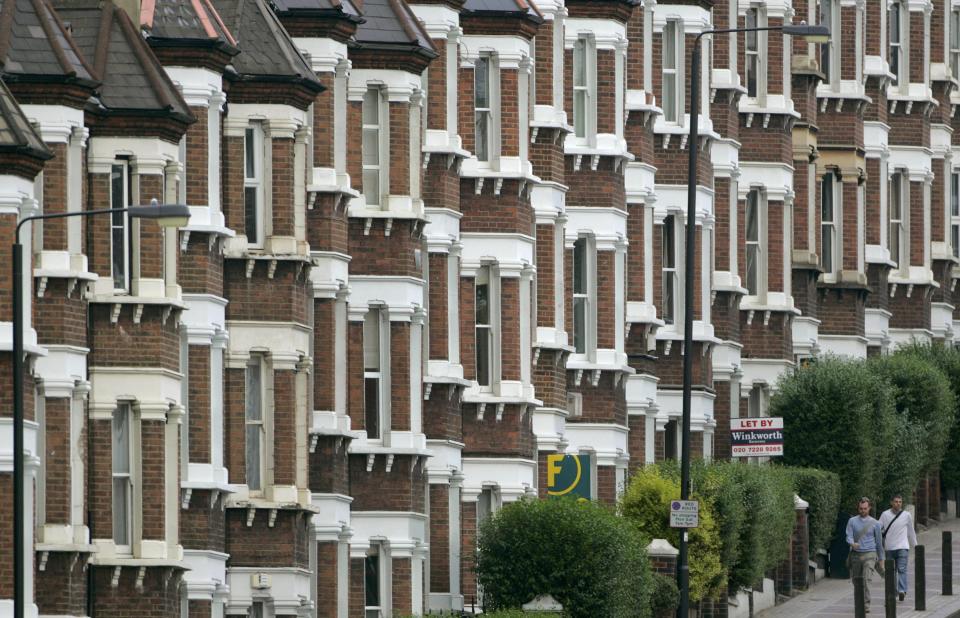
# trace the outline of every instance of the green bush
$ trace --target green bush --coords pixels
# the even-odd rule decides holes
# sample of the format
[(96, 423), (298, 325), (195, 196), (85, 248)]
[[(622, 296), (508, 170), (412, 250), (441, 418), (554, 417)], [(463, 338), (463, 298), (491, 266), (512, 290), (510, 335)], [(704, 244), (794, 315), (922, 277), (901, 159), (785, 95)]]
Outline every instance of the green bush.
[[(629, 483), (620, 504), (620, 512), (645, 538), (664, 538), (676, 547), (679, 543), (679, 531), (669, 527), (669, 502), (680, 498), (680, 485), (675, 473), (657, 466), (649, 466), (635, 473)], [(720, 536), (711, 503), (695, 493), (690, 499), (700, 500), (699, 527), (689, 530), (690, 598), (695, 601), (707, 598), (719, 598), (726, 590), (726, 573), (720, 559), (721, 547)]]
[(815, 556), (817, 549), (827, 549), (833, 535), (840, 501), (841, 482), (838, 476), (834, 473), (814, 468), (805, 468), (791, 467), (785, 469), (792, 478), (796, 495), (808, 502), (809, 546), (810, 557)]
[(707, 464), (698, 459), (691, 467), (693, 485), (704, 498), (709, 501), (712, 509), (716, 516), (721, 543), (720, 560), (726, 572), (731, 573), (735, 567), (740, 554), (740, 544), (749, 515), (747, 511), (746, 498), (743, 487), (738, 483), (736, 478), (738, 462), (727, 462)]
[(740, 463), (731, 465), (732, 481), (743, 488), (745, 509), (748, 514), (742, 530), (736, 562), (730, 574), (730, 589), (753, 586), (759, 582), (767, 571), (775, 567), (789, 556), (789, 545), (795, 522), (794, 495), (792, 480), (782, 468), (770, 466), (757, 466)]
[(782, 377), (770, 404), (770, 416), (784, 417), (785, 447), (783, 463), (787, 465), (820, 468), (836, 473), (841, 481), (841, 510), (854, 513), (859, 496), (879, 497), (897, 429), (893, 389), (884, 379), (867, 369), (864, 363), (827, 356), (795, 372)]
[(653, 573), (653, 584), (651, 600), (651, 608), (654, 618), (669, 618), (675, 615), (679, 602), (679, 592), (675, 578), (658, 573)]
[(939, 368), (945, 375), (954, 395), (954, 420), (950, 431), (946, 450), (940, 466), (940, 475), (946, 487), (960, 487), (960, 352), (955, 347), (936, 344), (932, 345), (914, 342), (898, 348), (896, 355), (911, 355), (923, 359)]
[(481, 526), (478, 542), (477, 573), (479, 584), (483, 587), (485, 608), (491, 611), (519, 607), (541, 594), (550, 594), (563, 605), (565, 614), (573, 618), (600, 616), (616, 618), (648, 618), (650, 614), (651, 574), (645, 551), (646, 541), (626, 522), (604, 506), (588, 501), (579, 502), (572, 498), (556, 498), (547, 500), (526, 499), (507, 505)]
[(949, 430), (953, 425), (956, 402), (947, 377), (936, 365), (916, 354), (899, 353), (872, 358), (867, 364), (870, 371), (886, 380), (894, 387), (896, 411), (900, 417), (896, 426), (896, 437), (890, 448), (891, 456), (886, 471), (882, 497), (884, 501), (896, 493), (910, 495), (927, 472), (938, 469), (948, 444)]

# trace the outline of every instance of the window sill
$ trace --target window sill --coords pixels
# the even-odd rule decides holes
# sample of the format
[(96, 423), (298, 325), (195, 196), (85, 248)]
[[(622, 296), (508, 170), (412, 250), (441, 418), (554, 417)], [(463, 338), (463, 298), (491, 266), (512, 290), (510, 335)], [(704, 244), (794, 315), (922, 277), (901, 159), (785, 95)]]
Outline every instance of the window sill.
[(37, 543), (35, 546), (35, 552), (85, 553), (97, 553), (97, 546), (93, 544), (51, 543)]
[(642, 301), (628, 301), (626, 304), (626, 322), (633, 324), (650, 324), (659, 327), (665, 326), (665, 322), (657, 317), (657, 311), (656, 306)]
[(306, 511), (318, 513), (320, 509), (311, 505), (307, 505), (290, 502), (279, 502), (271, 501), (261, 497), (252, 497), (247, 494), (239, 495), (235, 494), (228, 497), (225, 508), (232, 509), (278, 510), (293, 511)]
[(634, 155), (629, 152), (626, 140), (613, 134), (596, 134), (594, 146), (588, 144), (588, 138), (577, 137), (570, 133), (565, 139), (564, 152), (565, 156), (586, 156), (591, 157), (596, 156), (615, 157), (624, 159), (629, 162), (635, 159)]
[(221, 483), (213, 481), (181, 481), (180, 485), (181, 489), (192, 490), (210, 490), (231, 494), (236, 492), (237, 490), (236, 486), (226, 483)]
[(180, 299), (165, 297), (149, 297), (120, 294), (95, 294), (90, 297), (89, 302), (99, 304), (130, 305), (155, 305), (170, 306), (175, 308), (184, 309), (188, 306)]

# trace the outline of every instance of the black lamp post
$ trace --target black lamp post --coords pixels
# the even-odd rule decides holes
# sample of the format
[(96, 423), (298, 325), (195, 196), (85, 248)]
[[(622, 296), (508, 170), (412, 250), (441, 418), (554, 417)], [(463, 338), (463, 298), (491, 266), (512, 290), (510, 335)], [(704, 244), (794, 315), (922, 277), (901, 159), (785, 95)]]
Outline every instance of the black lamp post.
[(19, 241), (20, 230), (25, 223), (33, 221), (113, 213), (128, 213), (130, 217), (156, 220), (161, 227), (179, 227), (187, 224), (190, 216), (189, 207), (177, 204), (157, 204), (155, 199), (151, 205), (141, 205), (124, 208), (105, 209), (36, 215), (23, 218), (16, 226), (12, 255), (13, 283), (12, 325), (13, 329), (13, 371), (14, 493), (14, 618), (24, 618), (26, 606), (24, 528), (27, 515), (24, 511), (24, 443), (23, 428), (24, 422), (23, 399), (23, 266), (22, 245)]
[[(817, 43), (828, 42), (830, 35), (829, 27), (821, 25), (788, 24), (780, 26), (707, 30), (696, 35), (692, 52), (691, 69), (690, 122), (688, 145), (689, 155), (687, 186), (687, 217), (684, 274), (685, 278), (684, 319), (683, 334), (684, 338), (682, 407), (681, 500), (688, 500), (690, 495), (690, 432), (692, 387), (694, 278), (697, 169), (699, 152), (698, 131), (701, 60), (700, 40), (703, 36), (728, 33), (739, 33), (780, 30), (784, 33), (803, 37), (809, 41)], [(689, 575), (687, 531), (681, 529), (677, 574), (680, 596), (678, 612), (678, 618), (687, 618), (689, 614)]]

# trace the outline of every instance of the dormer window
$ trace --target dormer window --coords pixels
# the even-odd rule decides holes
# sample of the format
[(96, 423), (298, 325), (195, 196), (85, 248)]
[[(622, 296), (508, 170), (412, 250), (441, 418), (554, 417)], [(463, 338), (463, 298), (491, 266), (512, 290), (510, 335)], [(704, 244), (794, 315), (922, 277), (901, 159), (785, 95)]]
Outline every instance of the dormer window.
[(262, 125), (258, 123), (253, 123), (245, 129), (244, 150), (244, 221), (247, 240), (248, 245), (252, 247), (262, 247), (264, 242), (265, 222), (264, 152), (264, 135)]
[(662, 72), (662, 104), (664, 119), (668, 122), (679, 123), (683, 113), (683, 89), (680, 84), (682, 76), (680, 63), (683, 57), (683, 32), (680, 21), (675, 20), (666, 21), (663, 31), (662, 44), (662, 55), (663, 59)]
[(382, 88), (378, 86), (370, 86), (364, 96), (362, 106), (362, 187), (367, 206), (380, 207), (384, 204), (384, 197), (389, 193), (388, 186), (389, 136), (388, 127), (388, 104)]
[[(111, 216), (110, 236), (111, 244), (111, 274), (115, 292), (126, 293), (130, 291), (130, 257), (131, 253), (129, 219), (128, 214), (124, 212), (113, 212)], [(126, 208), (132, 205), (131, 192), (131, 177), (129, 161), (125, 160), (117, 160), (111, 167), (111, 208), (116, 209)]]
[(495, 68), (492, 56), (488, 54), (482, 54), (476, 60), (474, 66), (474, 85), (475, 147), (474, 151), (478, 161), (487, 162), (493, 160), (494, 146), (494, 78)]
[(596, 133), (596, 49), (593, 39), (582, 35), (574, 42), (573, 59), (573, 115), (575, 136), (579, 138), (586, 138)]

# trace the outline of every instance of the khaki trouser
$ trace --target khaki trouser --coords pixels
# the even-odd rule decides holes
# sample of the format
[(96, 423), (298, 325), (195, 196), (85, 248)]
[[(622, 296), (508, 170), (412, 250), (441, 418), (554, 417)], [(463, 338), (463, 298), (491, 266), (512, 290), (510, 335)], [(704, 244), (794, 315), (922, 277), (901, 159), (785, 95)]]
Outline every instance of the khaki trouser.
[(852, 552), (851, 567), (851, 583), (855, 582), (856, 578), (863, 578), (864, 602), (865, 610), (870, 608), (870, 584), (875, 567), (877, 555), (873, 550), (868, 552)]

